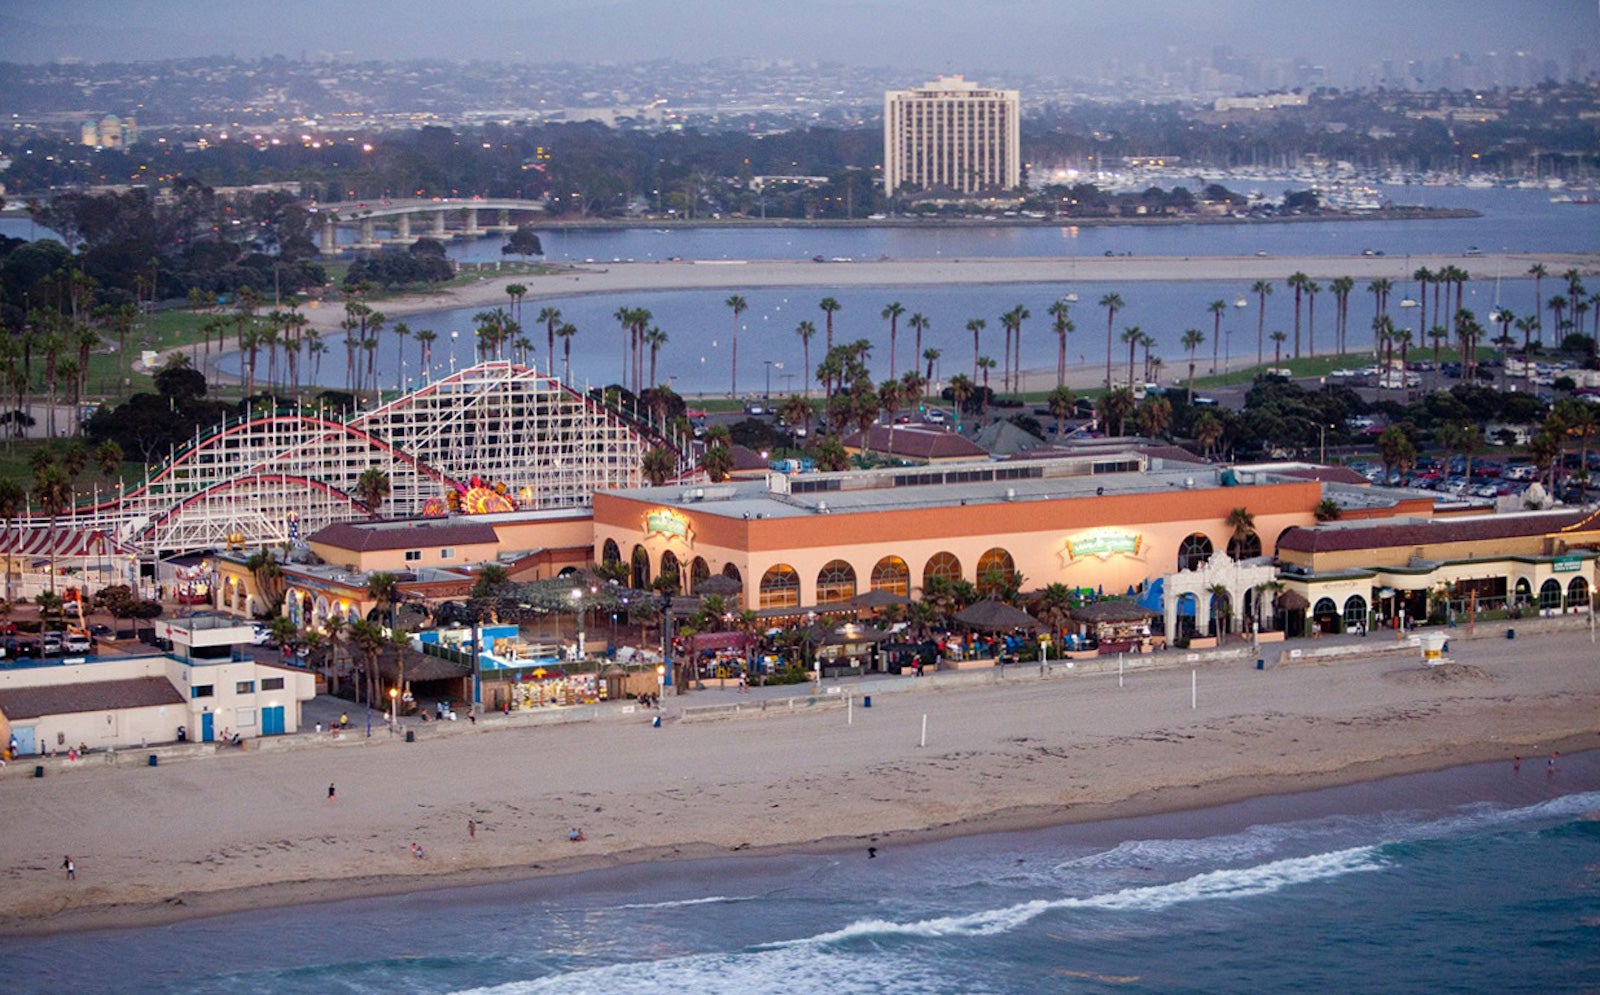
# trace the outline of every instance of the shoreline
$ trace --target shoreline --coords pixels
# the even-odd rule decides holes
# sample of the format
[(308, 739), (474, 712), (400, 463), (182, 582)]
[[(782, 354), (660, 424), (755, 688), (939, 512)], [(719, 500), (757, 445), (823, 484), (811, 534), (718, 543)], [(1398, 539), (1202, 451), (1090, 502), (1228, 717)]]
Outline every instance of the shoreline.
[[(1599, 749), (1600, 681), (1581, 633), (1529, 633), (1518, 641), (1515, 656), (1486, 636), (1460, 644), (1460, 671), (1427, 671), (1391, 655), (1328, 666), (1205, 670), (1200, 707), (1192, 711), (1183, 665), (1131, 670), (1127, 689), (1100, 675), (888, 694), (848, 726), (838, 710), (651, 729), (645, 721), (493, 730), (352, 751), (324, 749), (252, 752), (157, 768), (89, 768), (45, 779), (0, 779), (0, 831), (9, 842), (1, 867), (13, 896), (0, 927), (13, 935), (148, 925), (255, 909), (486, 884), (683, 859), (845, 852), (875, 842), (909, 843), (1179, 812), (1526, 755), (1531, 770), (1550, 749), (1568, 753)], [(67, 884), (57, 870), (63, 850), (78, 862), (79, 881)], [(916, 748), (917, 715), (930, 716), (929, 749)], [(590, 839), (575, 854), (564, 830), (582, 825)], [(337, 805), (324, 802), (321, 788), (334, 778), (341, 784)], [(406, 848), (420, 840), (430, 858), (420, 864)], [(471, 815), (483, 826), (469, 842), (463, 823)], [(1597, 787), (1564, 782), (1563, 791)]]

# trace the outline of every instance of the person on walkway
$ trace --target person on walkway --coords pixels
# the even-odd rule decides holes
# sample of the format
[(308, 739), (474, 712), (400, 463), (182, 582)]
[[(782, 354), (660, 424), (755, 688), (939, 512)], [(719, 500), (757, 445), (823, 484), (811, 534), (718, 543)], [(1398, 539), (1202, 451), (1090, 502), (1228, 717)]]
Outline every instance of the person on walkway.
[(75, 864), (70, 855), (64, 856), (62, 867), (68, 880), (75, 880)]
[(334, 783), (330, 782), (327, 791), (327, 799), (330, 804), (336, 801), (336, 791)]
[(474, 818), (469, 817), (467, 825), (469, 834), (469, 839), (475, 840), (476, 834), (476, 828), (477, 824)]

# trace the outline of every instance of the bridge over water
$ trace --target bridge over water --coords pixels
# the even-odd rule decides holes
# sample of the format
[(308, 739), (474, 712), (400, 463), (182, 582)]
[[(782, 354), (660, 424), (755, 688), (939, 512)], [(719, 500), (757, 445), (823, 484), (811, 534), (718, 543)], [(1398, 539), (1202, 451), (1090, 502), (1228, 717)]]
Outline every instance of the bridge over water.
[[(321, 224), (319, 248), (325, 255), (338, 252), (337, 230), (341, 227), (358, 228), (360, 235), (353, 248), (376, 248), (384, 244), (409, 244), (422, 234), (442, 241), (455, 237), (476, 238), (489, 233), (514, 231), (518, 224), (545, 214), (543, 201), (510, 198), (415, 198), (411, 199), (388, 199), (312, 204), (309, 209)], [(493, 221), (485, 221), (484, 212), (493, 212)], [(414, 235), (414, 226), (422, 230)]]

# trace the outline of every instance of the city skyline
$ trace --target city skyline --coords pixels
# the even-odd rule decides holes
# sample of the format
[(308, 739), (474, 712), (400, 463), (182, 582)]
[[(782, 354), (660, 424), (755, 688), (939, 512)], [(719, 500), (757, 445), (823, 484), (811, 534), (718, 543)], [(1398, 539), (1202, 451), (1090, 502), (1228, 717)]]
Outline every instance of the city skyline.
[(476, 18), (440, 20), (437, 5), (413, 0), (385, 4), (356, 0), (319, 4), (296, 0), (266, 7), (233, 3), (201, 6), (185, 0), (158, 0), (135, 9), (101, 0), (63, 0), (44, 9), (0, 15), (0, 60), (23, 62), (66, 60), (113, 62), (208, 56), (367, 59), (486, 59), (513, 62), (626, 62), (664, 58), (697, 61), (736, 58), (827, 62), (985, 75), (1001, 71), (1073, 76), (1105, 74), (1149, 75), (1228, 50), (1240, 59), (1302, 61), (1325, 67), (1326, 82), (1353, 86), (1371, 78), (1383, 63), (1401, 67), (1463, 53), (1492, 53), (1504, 60), (1524, 51), (1563, 74), (1592, 73), (1594, 43), (1600, 40), (1600, 11), (1587, 0), (1567, 0), (1517, 7), (1471, 0), (1441, 19), (1437, 6), (1412, 0), (1394, 4), (1362, 0), (1332, 8), (1316, 4), (1280, 4), (1259, 0), (1223, 0), (1200, 7), (1171, 0), (1089, 0), (1064, 5), (1040, 0), (1006, 0), (973, 8), (952, 0), (875, 0), (865, 3), (813, 0), (804, 18), (754, 11), (726, 0), (684, 0), (667, 19), (653, 0), (601, 0), (575, 8), (541, 1), (485, 0), (475, 6)]

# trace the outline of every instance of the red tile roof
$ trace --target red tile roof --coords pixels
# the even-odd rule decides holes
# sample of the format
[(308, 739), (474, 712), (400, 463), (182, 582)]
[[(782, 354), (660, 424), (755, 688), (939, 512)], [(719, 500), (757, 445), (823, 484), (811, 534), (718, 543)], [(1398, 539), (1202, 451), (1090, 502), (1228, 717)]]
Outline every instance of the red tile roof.
[(179, 691), (164, 676), (17, 688), (0, 691), (0, 711), (11, 722), (51, 715), (104, 711), (115, 709), (183, 704), (185, 700)]
[(308, 537), (309, 541), (356, 552), (497, 543), (497, 532), (487, 523), (448, 519), (444, 520), (432, 519), (403, 522), (366, 523), (352, 522), (334, 523), (320, 529)]
[[(895, 426), (891, 434), (890, 426), (874, 426), (869, 429), (867, 437), (868, 448), (877, 453), (894, 455), (910, 459), (937, 460), (968, 459), (982, 459), (989, 456), (987, 451), (954, 432), (917, 426)], [(858, 432), (843, 439), (842, 443), (846, 448), (863, 449), (862, 434)]]
[(1541, 536), (1559, 531), (1588, 517), (1588, 512), (1573, 511), (1552, 514), (1488, 516), (1466, 520), (1460, 519), (1389, 521), (1378, 521), (1369, 525), (1308, 528), (1292, 527), (1277, 540), (1279, 550), (1314, 553), (1380, 548), (1412, 547), (1443, 543)]
[(1307, 468), (1276, 471), (1285, 476), (1321, 482), (1340, 483), (1361, 486), (1370, 486), (1370, 481), (1360, 474), (1346, 467), (1330, 466), (1316, 466)]

